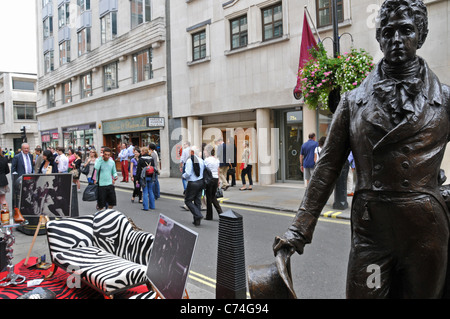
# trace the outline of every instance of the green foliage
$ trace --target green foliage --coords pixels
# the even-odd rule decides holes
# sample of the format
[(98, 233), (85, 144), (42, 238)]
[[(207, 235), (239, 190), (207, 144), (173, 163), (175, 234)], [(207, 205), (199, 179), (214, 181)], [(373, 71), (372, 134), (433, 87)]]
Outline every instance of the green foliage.
[(340, 87), (342, 93), (349, 91), (359, 86), (373, 68), (373, 58), (363, 49), (357, 50), (353, 48), (349, 53), (345, 53), (335, 58), (329, 58), (321, 42), (316, 48), (312, 48), (310, 52), (313, 58), (299, 71), (300, 83), (300, 87), (305, 102), (309, 108), (314, 109), (320, 108), (325, 110), (328, 106), (328, 98), (329, 94), (332, 90)]

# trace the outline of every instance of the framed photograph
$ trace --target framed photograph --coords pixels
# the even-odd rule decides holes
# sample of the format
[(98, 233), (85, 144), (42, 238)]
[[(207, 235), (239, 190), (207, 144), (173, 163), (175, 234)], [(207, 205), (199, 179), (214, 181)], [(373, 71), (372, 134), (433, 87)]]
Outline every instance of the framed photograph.
[(181, 299), (183, 296), (198, 236), (198, 234), (160, 213), (154, 241), (148, 264), (147, 276), (152, 285), (163, 299)]
[(52, 217), (69, 217), (71, 212), (72, 196), (72, 174), (68, 173), (59, 173), (57, 174), (25, 174), (21, 176), (22, 180), (20, 190), (20, 199), (19, 204), (20, 210), (23, 216), (39, 216), (42, 214)]

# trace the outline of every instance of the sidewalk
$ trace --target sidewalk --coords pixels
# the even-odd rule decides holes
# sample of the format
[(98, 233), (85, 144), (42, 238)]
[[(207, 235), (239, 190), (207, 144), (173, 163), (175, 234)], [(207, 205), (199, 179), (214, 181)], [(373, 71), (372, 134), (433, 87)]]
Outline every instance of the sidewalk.
[[(254, 183), (252, 190), (239, 191), (242, 186), (239, 180), (236, 186), (228, 188), (224, 193), (224, 197), (219, 200), (225, 204), (242, 205), (255, 207), (263, 209), (270, 209), (296, 213), (305, 193), (305, 187), (303, 183), (277, 183), (264, 186)], [(181, 178), (165, 177), (159, 177), (160, 191), (162, 195), (178, 196), (183, 197), (183, 188)], [(322, 217), (345, 219), (350, 219), (350, 213), (351, 197), (346, 198), (350, 208), (343, 210), (333, 209), (334, 196), (332, 193), (321, 214)], [(131, 181), (127, 183), (121, 181), (121, 176), (119, 172), (119, 177), (115, 185), (116, 187), (130, 189), (134, 188)], [(84, 181), (83, 176), (79, 181)]]

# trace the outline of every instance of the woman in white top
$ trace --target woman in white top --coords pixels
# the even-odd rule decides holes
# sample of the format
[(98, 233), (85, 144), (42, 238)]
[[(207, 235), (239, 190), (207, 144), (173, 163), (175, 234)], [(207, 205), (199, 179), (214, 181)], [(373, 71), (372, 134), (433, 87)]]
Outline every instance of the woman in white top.
[(205, 220), (213, 220), (213, 215), (212, 206), (213, 204), (219, 215), (222, 214), (222, 210), (216, 196), (219, 181), (218, 177), (218, 171), (220, 162), (215, 156), (215, 150), (211, 145), (207, 145), (204, 150), (205, 159), (204, 162), (206, 167), (211, 171), (213, 178), (214, 182), (206, 186), (207, 211)]

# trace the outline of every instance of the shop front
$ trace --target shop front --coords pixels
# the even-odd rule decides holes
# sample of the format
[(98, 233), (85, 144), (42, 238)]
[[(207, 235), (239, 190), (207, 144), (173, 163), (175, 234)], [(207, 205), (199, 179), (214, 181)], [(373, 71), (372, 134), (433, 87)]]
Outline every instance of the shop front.
[[(136, 147), (148, 147), (150, 143), (155, 143), (157, 148), (158, 153), (160, 156), (160, 129), (164, 128), (164, 118), (153, 116), (139, 116), (141, 117), (128, 118), (102, 122), (103, 145), (112, 149), (112, 156), (114, 160), (116, 160), (121, 149), (121, 144), (125, 143), (127, 146), (131, 144)], [(120, 162), (116, 161), (117, 170), (120, 171)]]
[[(313, 115), (308, 117), (309, 121), (305, 120), (305, 115), (302, 108), (290, 108), (292, 109), (276, 110), (276, 122), (279, 129), (279, 168), (277, 174), (277, 182), (298, 182), (303, 181), (303, 173), (300, 168), (300, 153), (302, 144), (307, 141), (309, 132), (316, 132), (316, 142), (323, 136), (327, 136), (332, 117), (332, 113), (327, 110), (316, 110)], [(308, 110), (310, 115), (311, 110)]]
[(63, 140), (63, 145), (66, 150), (70, 148), (81, 151), (83, 155), (83, 160), (91, 147), (95, 147), (96, 143), (96, 130), (95, 123), (81, 125), (62, 128)]
[(55, 148), (59, 146), (59, 136), (58, 129), (53, 129), (51, 130), (41, 131), (41, 143), (42, 147), (44, 150), (50, 147)]

